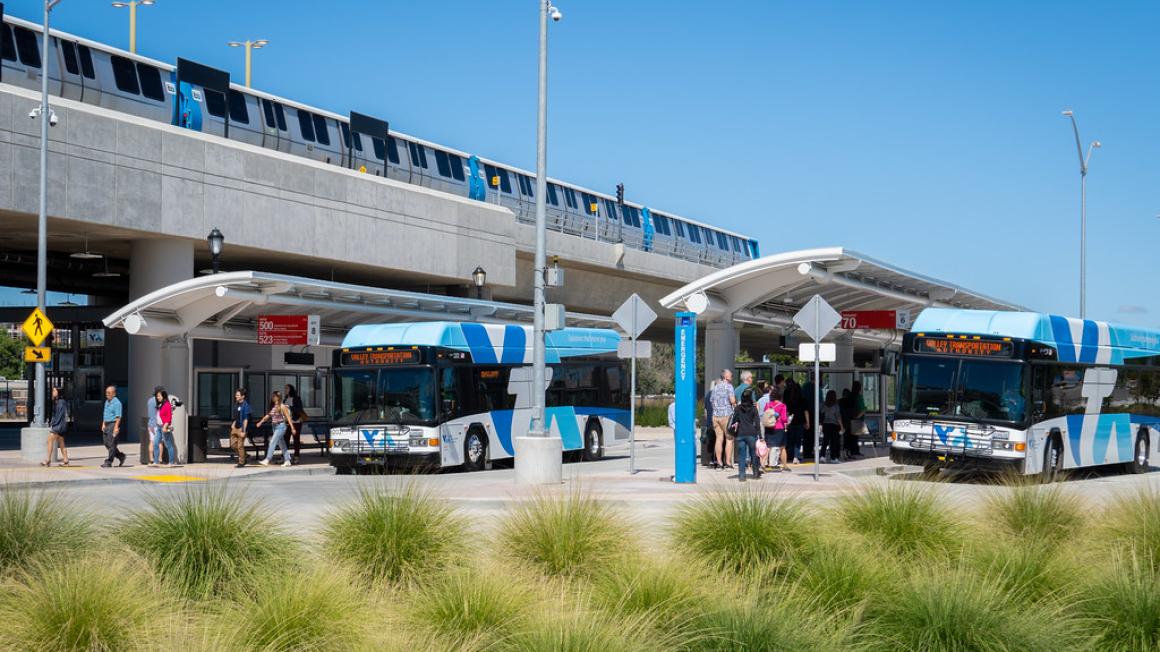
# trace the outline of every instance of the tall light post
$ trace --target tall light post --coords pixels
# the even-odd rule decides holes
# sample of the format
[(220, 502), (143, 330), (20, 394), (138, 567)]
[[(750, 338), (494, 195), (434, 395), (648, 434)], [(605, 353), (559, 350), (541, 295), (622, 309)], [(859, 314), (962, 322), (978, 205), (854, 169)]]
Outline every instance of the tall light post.
[[(38, 229), (37, 264), (37, 307), (44, 312), (46, 302), (47, 214), (47, 173), (48, 133), (50, 123), (55, 124), (56, 118), (49, 104), (47, 65), (41, 67), (41, 104), (39, 110), (39, 116), (41, 124)], [(46, 376), (44, 363), (38, 361), (35, 366), (35, 380), (34, 427), (44, 427), (46, 423), (45, 418), (45, 398)], [(61, 0), (44, 0), (43, 34), (50, 35), (50, 12)], [(49, 61), (49, 38), (43, 38), (41, 62)]]
[(1074, 113), (1070, 108), (1062, 111), (1062, 115), (1070, 118), (1072, 124), (1080, 167), (1081, 181), (1081, 219), (1080, 242), (1080, 280), (1079, 303), (1079, 317), (1082, 319), (1086, 317), (1086, 177), (1088, 170), (1088, 165), (1093, 149), (1102, 147), (1102, 143), (1094, 139), (1089, 145), (1086, 155), (1084, 153), (1076, 119)]
[(518, 451), (515, 459), (517, 482), (541, 484), (558, 477), (559, 473), (550, 472), (545, 465), (554, 464), (558, 472), (561, 461), (558, 453), (549, 447), (545, 405), (546, 372), (545, 359), (545, 292), (547, 268), (546, 263), (546, 202), (547, 186), (546, 175), (547, 125), (547, 66), (548, 24), (549, 17), (556, 22), (562, 19), (562, 13), (548, 0), (539, 0), (539, 30), (538, 105), (536, 177), (536, 234), (534, 262), (533, 322), (533, 367), (531, 399), (532, 415), (526, 450), (522, 455)]
[(257, 39), (259, 40), (231, 41), (226, 44), (230, 47), (245, 47), (245, 85), (247, 88), (251, 87), (252, 67), (252, 51), (263, 47), (269, 44), (269, 41), (265, 39)]
[(129, 10), (129, 49), (131, 53), (136, 53), (136, 13), (138, 6), (150, 6), (155, 4), (155, 0), (130, 0), (126, 1), (115, 1), (111, 3), (114, 8), (123, 8), (127, 7)]

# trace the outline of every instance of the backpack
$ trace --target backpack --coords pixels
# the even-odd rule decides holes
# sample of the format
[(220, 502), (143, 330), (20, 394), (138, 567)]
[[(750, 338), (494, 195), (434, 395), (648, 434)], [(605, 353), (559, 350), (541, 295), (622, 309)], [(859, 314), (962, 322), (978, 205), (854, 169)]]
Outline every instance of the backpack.
[(770, 401), (762, 415), (761, 420), (761, 424), (763, 428), (772, 429), (776, 427), (778, 420), (778, 415), (774, 406), (774, 402)]

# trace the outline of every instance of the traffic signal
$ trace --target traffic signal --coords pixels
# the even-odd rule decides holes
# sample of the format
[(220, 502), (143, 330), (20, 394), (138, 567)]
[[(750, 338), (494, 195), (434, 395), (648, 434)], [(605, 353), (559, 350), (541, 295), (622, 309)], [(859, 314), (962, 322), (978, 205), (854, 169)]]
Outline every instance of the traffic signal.
[(624, 202), (624, 183), (618, 183), (616, 187), (617, 203), (622, 205)]

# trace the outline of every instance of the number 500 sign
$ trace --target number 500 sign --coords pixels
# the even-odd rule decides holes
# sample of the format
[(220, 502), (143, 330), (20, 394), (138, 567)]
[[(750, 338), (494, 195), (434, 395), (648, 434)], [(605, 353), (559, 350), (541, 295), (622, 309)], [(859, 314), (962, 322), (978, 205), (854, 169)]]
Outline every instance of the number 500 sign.
[(260, 315), (258, 321), (257, 343), (264, 345), (280, 345), (284, 346), (307, 345), (316, 345), (320, 343), (320, 319), (318, 315)]

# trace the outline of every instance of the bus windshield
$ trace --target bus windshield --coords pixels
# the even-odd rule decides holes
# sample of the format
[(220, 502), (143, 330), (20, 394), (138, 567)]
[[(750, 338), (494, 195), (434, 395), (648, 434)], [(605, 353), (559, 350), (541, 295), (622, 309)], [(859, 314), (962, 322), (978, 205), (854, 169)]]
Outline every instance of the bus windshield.
[(379, 424), (418, 425), (434, 421), (435, 412), (434, 369), (427, 367), (394, 367), (381, 369), (362, 369), (342, 370), (335, 373), (335, 408), (334, 421), (335, 425)]
[(921, 356), (905, 358), (902, 366), (900, 383), (898, 412), (911, 415), (957, 417), (979, 420), (1021, 422), (1025, 415), (1023, 375), (1024, 364), (1019, 362), (996, 362), (968, 359)]

